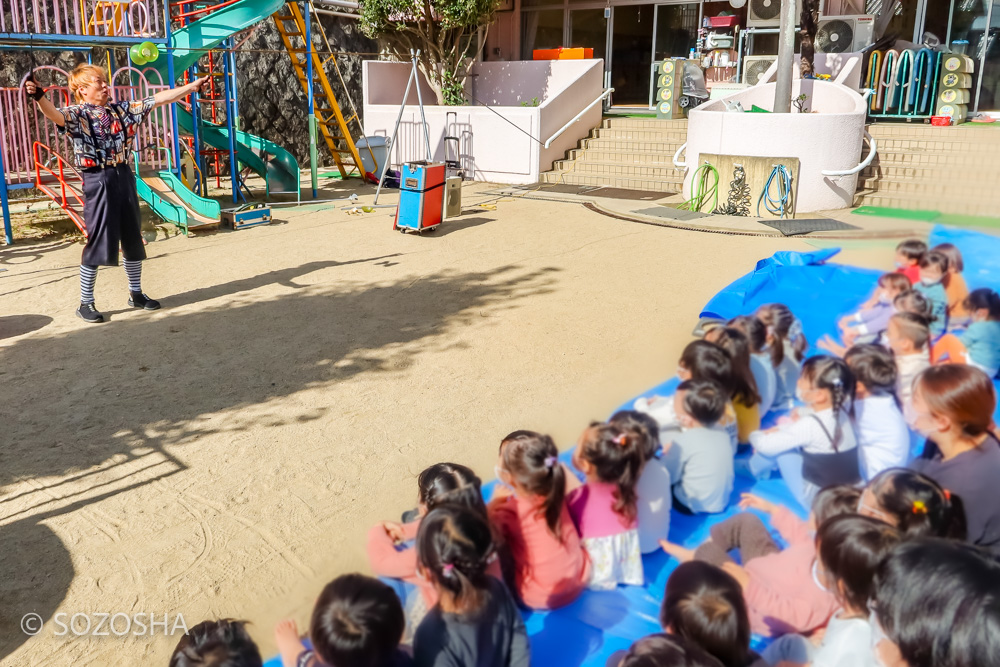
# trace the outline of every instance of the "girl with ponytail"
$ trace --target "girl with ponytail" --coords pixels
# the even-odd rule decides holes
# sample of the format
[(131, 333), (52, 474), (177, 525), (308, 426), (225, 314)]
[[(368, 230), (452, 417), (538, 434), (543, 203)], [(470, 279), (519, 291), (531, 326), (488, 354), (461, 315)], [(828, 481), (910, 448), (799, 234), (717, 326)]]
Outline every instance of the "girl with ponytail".
[(503, 538), (512, 562), (510, 587), (527, 607), (534, 609), (552, 609), (571, 603), (586, 586), (590, 575), (590, 563), (565, 503), (566, 471), (558, 460), (558, 451), (550, 436), (521, 429), (506, 436), (500, 445), (496, 474), (503, 485), (488, 506), (490, 520)]
[(766, 327), (766, 342), (770, 352), (771, 361), (777, 376), (777, 391), (774, 405), (776, 409), (786, 409), (792, 406), (796, 384), (803, 359), (808, 348), (808, 341), (804, 335), (802, 325), (786, 305), (778, 303), (762, 305), (756, 312), (756, 316)]
[(458, 667), (462, 665), (476, 665), (480, 667), (529, 667), (530, 655), (526, 630), (516, 603), (504, 584), (487, 573), (488, 565), (495, 560), (495, 545), (488, 521), (480, 513), (461, 506), (445, 504), (429, 512), (421, 522), (417, 538), (418, 571), (437, 590), (439, 602), (426, 615), (416, 631), (414, 639), (414, 662), (417, 667)]
[(796, 392), (798, 399), (807, 405), (810, 410), (797, 412), (791, 421), (769, 430), (752, 433), (749, 440), (754, 449), (749, 468), (756, 476), (777, 465), (791, 491), (804, 507), (809, 507), (818, 489), (832, 485), (857, 483), (861, 481), (857, 444), (852, 415), (857, 380), (845, 362), (835, 357), (819, 355), (808, 359), (803, 365)]
[(586, 476), (586, 483), (570, 492), (567, 498), (569, 511), (591, 560), (590, 589), (611, 590), (619, 584), (643, 585), (644, 580), (638, 531), (637, 486), (644, 460), (642, 448), (645, 444), (635, 431), (614, 423), (593, 422), (583, 433), (574, 452), (573, 463)]
[(857, 513), (877, 519), (896, 527), (907, 537), (939, 537), (962, 541), (967, 537), (965, 511), (959, 496), (942, 487), (934, 480), (913, 470), (902, 468), (891, 468), (882, 472), (872, 479), (861, 495)]

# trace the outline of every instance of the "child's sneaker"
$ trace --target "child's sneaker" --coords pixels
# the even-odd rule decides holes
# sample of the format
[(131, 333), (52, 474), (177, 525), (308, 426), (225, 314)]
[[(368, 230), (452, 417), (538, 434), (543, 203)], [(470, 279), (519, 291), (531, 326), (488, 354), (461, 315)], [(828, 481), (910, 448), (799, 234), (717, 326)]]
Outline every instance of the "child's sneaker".
[(94, 302), (84, 303), (81, 302), (79, 308), (75, 311), (77, 316), (89, 323), (100, 323), (104, 321), (103, 315), (96, 308)]
[(130, 292), (130, 297), (127, 304), (132, 307), (147, 310), (156, 310), (160, 308), (160, 303), (157, 301), (150, 298), (142, 292)]

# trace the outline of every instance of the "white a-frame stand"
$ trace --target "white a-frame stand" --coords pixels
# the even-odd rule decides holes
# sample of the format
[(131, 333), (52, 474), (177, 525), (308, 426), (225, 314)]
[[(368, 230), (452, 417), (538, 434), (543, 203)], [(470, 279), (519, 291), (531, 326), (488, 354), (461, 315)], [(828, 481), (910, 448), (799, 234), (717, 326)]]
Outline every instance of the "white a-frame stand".
[(411, 87), (415, 87), (424, 135), (426, 151), (426, 160), (431, 162), (432, 156), (429, 137), (429, 130), (426, 120), (418, 76), (417, 57), (421, 54), (420, 50), (411, 50), (411, 71), (392, 135), (387, 147), (386, 168), (382, 172), (376, 192), (373, 205), (377, 204), (379, 195), (383, 185), (388, 168), (391, 163), (390, 156), (395, 145), (401, 121), (407, 102)]

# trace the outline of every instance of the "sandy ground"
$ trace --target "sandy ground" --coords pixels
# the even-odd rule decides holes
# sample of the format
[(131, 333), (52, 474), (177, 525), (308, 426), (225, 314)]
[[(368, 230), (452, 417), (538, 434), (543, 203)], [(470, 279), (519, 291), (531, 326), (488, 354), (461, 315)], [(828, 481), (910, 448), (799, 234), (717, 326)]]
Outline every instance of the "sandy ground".
[[(156, 314), (127, 310), (125, 276), (121, 269), (100, 269), (96, 297), (111, 322), (90, 326), (74, 317), (80, 244), (66, 241), (0, 249), (0, 398), (0, 662), (4, 665), (165, 665), (177, 637), (57, 636), (56, 613), (182, 614), (187, 625), (212, 617), (247, 618), (265, 654), (273, 653), (272, 624), (288, 614), (304, 624), (320, 586), (339, 573), (367, 569), (363, 539), (370, 524), (414, 505), (416, 472), (435, 461), (458, 460), (490, 479), (500, 437), (517, 427), (547, 431), (568, 448), (588, 420), (606, 417), (620, 402), (671, 375), (700, 309), (716, 291), (774, 251), (811, 249), (803, 240), (738, 237), (682, 231), (611, 219), (573, 204), (514, 199), (496, 201), (496, 211), (470, 205), (489, 198), (480, 184), (465, 189), (466, 215), (426, 236), (393, 234), (388, 209), (353, 216), (340, 209), (275, 209), (277, 224), (264, 228), (162, 239), (148, 246), (144, 288), (165, 306)], [(891, 244), (850, 253), (861, 263), (891, 262)], [(20, 630), (21, 617), (31, 611), (48, 623), (31, 639)]]

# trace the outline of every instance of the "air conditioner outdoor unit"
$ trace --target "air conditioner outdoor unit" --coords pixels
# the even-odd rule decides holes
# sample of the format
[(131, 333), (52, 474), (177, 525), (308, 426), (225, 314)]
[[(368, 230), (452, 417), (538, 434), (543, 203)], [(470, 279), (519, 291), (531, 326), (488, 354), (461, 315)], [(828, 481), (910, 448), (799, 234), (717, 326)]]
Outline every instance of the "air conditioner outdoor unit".
[(818, 23), (815, 41), (815, 49), (817, 53), (833, 53), (860, 52), (872, 44), (874, 40), (875, 17), (870, 15), (855, 15), (851, 16), (821, 17)]
[(760, 79), (777, 60), (777, 55), (771, 55), (767, 56), (746, 56), (743, 61), (742, 72), (742, 83), (752, 86), (757, 85)]
[[(764, 28), (778, 28), (780, 24), (780, 17), (782, 4), (782, 0), (749, 0), (747, 7), (748, 12), (747, 17), (747, 27)], [(799, 18), (801, 14), (801, 0), (796, 0), (795, 21), (797, 26), (799, 23)]]

